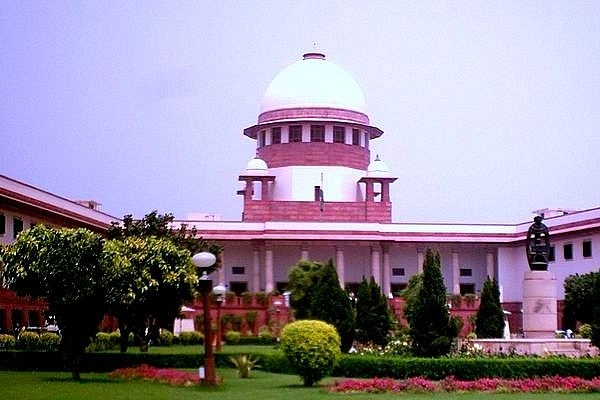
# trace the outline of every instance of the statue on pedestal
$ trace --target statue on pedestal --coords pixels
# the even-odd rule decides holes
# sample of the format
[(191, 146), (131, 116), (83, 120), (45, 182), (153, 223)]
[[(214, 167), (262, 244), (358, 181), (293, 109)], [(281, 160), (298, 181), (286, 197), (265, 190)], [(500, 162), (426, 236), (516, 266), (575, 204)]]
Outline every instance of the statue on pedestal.
[(547, 226), (542, 223), (543, 217), (537, 215), (534, 219), (534, 223), (529, 227), (527, 235), (526, 252), (529, 266), (532, 271), (546, 271), (548, 266), (548, 258), (550, 251), (550, 235)]

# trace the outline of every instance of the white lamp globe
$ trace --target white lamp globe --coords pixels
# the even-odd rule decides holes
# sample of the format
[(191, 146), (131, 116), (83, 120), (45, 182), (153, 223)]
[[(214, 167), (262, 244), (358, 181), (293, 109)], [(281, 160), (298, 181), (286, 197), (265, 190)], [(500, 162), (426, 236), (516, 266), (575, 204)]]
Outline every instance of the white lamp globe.
[(207, 268), (215, 264), (216, 260), (216, 259), (215, 255), (209, 252), (201, 252), (196, 254), (191, 258), (194, 264), (194, 265), (200, 268)]
[(220, 285), (215, 286), (213, 289), (213, 293), (218, 296), (221, 296), (225, 294), (226, 292), (226, 287), (220, 284)]

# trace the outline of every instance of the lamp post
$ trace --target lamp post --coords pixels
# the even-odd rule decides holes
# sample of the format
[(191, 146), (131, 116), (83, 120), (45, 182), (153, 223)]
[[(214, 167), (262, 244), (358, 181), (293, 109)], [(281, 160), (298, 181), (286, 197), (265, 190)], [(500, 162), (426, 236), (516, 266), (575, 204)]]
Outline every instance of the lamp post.
[(216, 257), (212, 253), (206, 252), (202, 252), (194, 255), (192, 259), (195, 266), (202, 270), (202, 275), (199, 281), (198, 288), (202, 296), (204, 319), (203, 323), (204, 327), (204, 345), (205, 349), (204, 360), (205, 375), (204, 379), (204, 383), (208, 385), (216, 385), (216, 371), (214, 354), (212, 344), (212, 331), (210, 313), (210, 293), (212, 289), (212, 281), (208, 278), (207, 269), (216, 263)]
[(216, 351), (221, 351), (222, 347), (221, 343), (222, 341), (221, 315), (221, 306), (225, 297), (223, 297), (226, 292), (226, 287), (220, 284), (213, 288), (213, 292), (216, 296), (217, 310), (217, 321), (216, 344)]

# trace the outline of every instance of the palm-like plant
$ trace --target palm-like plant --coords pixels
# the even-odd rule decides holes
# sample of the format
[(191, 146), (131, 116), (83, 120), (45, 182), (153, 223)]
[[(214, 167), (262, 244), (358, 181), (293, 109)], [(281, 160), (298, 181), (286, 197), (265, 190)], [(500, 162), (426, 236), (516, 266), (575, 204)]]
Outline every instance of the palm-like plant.
[(230, 356), (229, 359), (233, 365), (237, 368), (238, 372), (237, 373), (240, 378), (248, 378), (252, 368), (259, 367), (257, 363), (260, 359), (260, 357), (254, 357), (250, 355), (243, 355), (239, 354), (241, 355)]

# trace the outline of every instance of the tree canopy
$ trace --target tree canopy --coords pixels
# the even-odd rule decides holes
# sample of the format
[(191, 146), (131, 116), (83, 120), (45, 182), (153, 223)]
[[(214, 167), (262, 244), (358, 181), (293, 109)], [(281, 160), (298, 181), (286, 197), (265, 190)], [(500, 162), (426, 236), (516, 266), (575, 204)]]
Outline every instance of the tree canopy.
[(481, 293), (481, 300), (479, 308), (476, 315), (475, 332), (478, 338), (502, 338), (504, 334), (504, 329), (505, 325), (504, 316), (500, 301), (500, 291), (497, 281), (488, 277), (485, 281)]
[(393, 326), (394, 321), (385, 296), (382, 293), (380, 287), (371, 276), (369, 280), (363, 277), (356, 294), (356, 338), (359, 342), (364, 344), (371, 343), (377, 345), (386, 346), (390, 332)]
[(105, 312), (105, 289), (103, 261), (103, 238), (85, 229), (54, 229), (39, 225), (21, 233), (14, 244), (4, 250), (4, 267), (3, 274), (9, 288), (21, 296), (44, 299), (48, 304), (50, 313), (54, 315), (61, 329), (62, 338), (61, 347), (72, 363), (72, 375), (75, 380), (80, 379), (80, 359), (91, 337), (95, 334)]
[(345, 352), (351, 348), (354, 337), (354, 316), (350, 299), (340, 285), (338, 276), (331, 259), (325, 264), (320, 262), (301, 260), (290, 270), (289, 275), (290, 304), (294, 310), (296, 319), (317, 319), (332, 324), (336, 329), (341, 338), (341, 350)]
[(595, 277), (600, 275), (600, 272), (591, 272), (584, 274), (577, 274), (571, 275), (565, 279), (564, 286), (565, 293), (564, 306), (564, 313), (565, 327), (575, 330), (577, 322), (583, 323), (591, 323), (593, 318), (593, 313), (599, 298), (594, 298), (592, 290)]
[(440, 356), (446, 354), (450, 351), (451, 345), (459, 330), (456, 320), (451, 318), (446, 301), (446, 289), (444, 285), (441, 269), (439, 253), (430, 249), (426, 251), (423, 267), (422, 280), (416, 298), (409, 308), (406, 314), (410, 328), (409, 333), (412, 339), (412, 349), (415, 354), (421, 356)]
[(198, 277), (187, 250), (178, 247), (166, 238), (130, 236), (121, 240), (115, 239), (106, 242), (104, 252), (106, 267), (105, 282), (108, 313), (117, 317), (122, 335), (121, 351), (126, 351), (128, 334), (133, 331), (138, 337), (142, 350), (145, 350), (146, 339), (145, 330), (150, 319), (155, 320), (155, 324), (150, 324), (149, 330), (159, 326), (170, 327), (177, 316), (183, 303), (193, 299), (193, 289), (196, 285)]

